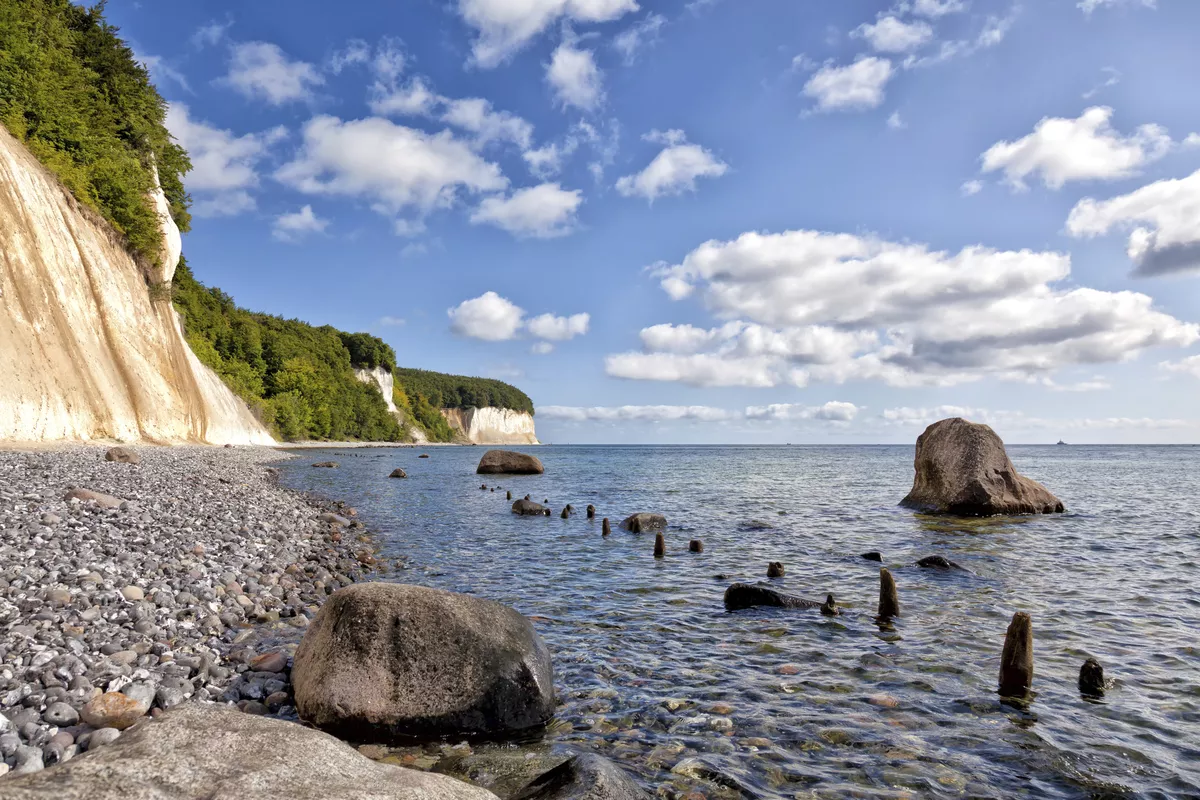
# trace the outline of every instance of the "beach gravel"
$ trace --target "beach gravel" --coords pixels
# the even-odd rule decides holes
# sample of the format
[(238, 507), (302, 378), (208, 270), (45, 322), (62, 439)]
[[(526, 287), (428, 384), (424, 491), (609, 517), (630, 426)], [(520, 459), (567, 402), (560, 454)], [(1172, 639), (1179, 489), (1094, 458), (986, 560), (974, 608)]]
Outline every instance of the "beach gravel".
[(106, 461), (104, 447), (76, 446), (32, 451), (0, 451), (0, 773), (31, 773), (117, 739), (128, 724), (188, 701), (223, 703), (251, 711), (295, 717), (287, 657), (328, 594), (363, 577), (361, 523), (350, 521), (340, 506), (317, 501), (276, 485), (274, 463), (286, 456), (270, 448), (131, 447), (138, 463)]

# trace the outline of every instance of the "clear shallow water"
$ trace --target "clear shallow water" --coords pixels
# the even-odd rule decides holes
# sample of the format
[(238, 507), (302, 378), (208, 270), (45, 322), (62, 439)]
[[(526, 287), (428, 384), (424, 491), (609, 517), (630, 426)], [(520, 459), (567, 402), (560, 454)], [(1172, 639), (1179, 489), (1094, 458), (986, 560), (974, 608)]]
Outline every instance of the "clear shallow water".
[[(968, 521), (918, 516), (895, 505), (912, 484), (912, 446), (818, 447), (556, 446), (535, 449), (547, 474), (528, 477), (474, 475), (483, 448), (403, 449), (306, 451), (285, 467), (285, 484), (349, 502), (381, 539), (381, 555), (410, 565), (388, 578), (470, 593), (503, 602), (530, 616), (553, 652), (561, 707), (545, 738), (615, 757), (649, 788), (671, 795), (697, 790), (712, 797), (1200, 797), (1200, 447), (1009, 447), (1019, 471), (1045, 483), (1068, 507), (1067, 515)], [(1018, 609), (1034, 616), (1036, 697), (1025, 710), (1002, 705), (995, 694), (1000, 649), (1009, 618)], [(724, 612), (722, 594), (733, 580), (762, 581), (768, 560), (784, 561), (788, 575), (772, 585), (817, 600), (832, 592), (844, 610), (838, 618), (782, 608)], [(879, 566), (858, 555), (878, 549), (898, 582), (903, 615), (889, 631), (874, 624)], [(667, 558), (653, 559), (653, 537), (622, 532), (616, 522), (635, 511), (657, 511), (669, 517)], [(1100, 660), (1112, 685), (1103, 704), (1084, 701), (1075, 689), (1079, 666), (1087, 656)], [(482, 481), (552, 505), (552, 518), (519, 518), (511, 513), (503, 491), (480, 491)], [(949, 573), (912, 567), (918, 557), (942, 553), (968, 570)], [(313, 470), (308, 464), (333, 457), (339, 470)], [(704, 540), (704, 554), (686, 553), (691, 538)], [(557, 516), (568, 501), (579, 512), (568, 521)], [(612, 537), (599, 535), (603, 515), (614, 523)], [(397, 465), (409, 473), (407, 481), (386, 478)], [(584, 519), (586, 504), (597, 505), (597, 520)], [(750, 520), (769, 522), (774, 528), (750, 530)]]

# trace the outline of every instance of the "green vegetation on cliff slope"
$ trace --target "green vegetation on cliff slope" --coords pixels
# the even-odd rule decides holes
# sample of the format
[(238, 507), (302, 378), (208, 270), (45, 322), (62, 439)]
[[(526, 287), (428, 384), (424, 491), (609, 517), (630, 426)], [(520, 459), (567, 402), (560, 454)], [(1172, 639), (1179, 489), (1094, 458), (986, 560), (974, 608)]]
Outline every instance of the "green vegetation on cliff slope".
[[(232, 298), (218, 289), (210, 289), (197, 282), (182, 258), (173, 281), (173, 300), (183, 319), (186, 341), (202, 362), (212, 368), (278, 438), (289, 439), (400, 441), (403, 433), (397, 420), (390, 413), (377, 389), (354, 378), (353, 369), (357, 364), (345, 342), (349, 338), (361, 352), (366, 334), (347, 335), (329, 326), (315, 327), (302, 322), (249, 312), (237, 307)], [(376, 339), (376, 347), (368, 348), (376, 359), (381, 352), (392, 364), (395, 356), (386, 344)]]
[(438, 409), (490, 405), (532, 412), (532, 401), (519, 389), (498, 381), (443, 374), (421, 370), (397, 369), (395, 352), (384, 341), (365, 333), (348, 333), (242, 309), (220, 289), (206, 287), (195, 279), (183, 258), (173, 280), (173, 300), (182, 317), (186, 340), (199, 359), (215, 371), (278, 438), (292, 439), (396, 441), (406, 439), (406, 432), (390, 413), (375, 386), (357, 380), (352, 370), (382, 368), (395, 375), (393, 399), (407, 423), (420, 428), (431, 441), (450, 442), (455, 435)]
[(534, 414), (533, 402), (525, 393), (513, 386), (497, 380), (445, 374), (424, 370), (400, 368), (395, 371), (396, 378), (410, 394), (416, 393), (428, 399), (433, 405), (444, 408), (499, 407)]
[(166, 103), (151, 83), (147, 72), (103, 16), (103, 2), (88, 10), (65, 0), (0, 0), (0, 122), (61, 180), (77, 199), (100, 212), (127, 240), (131, 252), (154, 263), (161, 247), (158, 217), (147, 195), (153, 188), (152, 164), (156, 166), (176, 224), (185, 232), (189, 226), (189, 202), (181, 177), (191, 167), (186, 154), (171, 138), (165, 126)]

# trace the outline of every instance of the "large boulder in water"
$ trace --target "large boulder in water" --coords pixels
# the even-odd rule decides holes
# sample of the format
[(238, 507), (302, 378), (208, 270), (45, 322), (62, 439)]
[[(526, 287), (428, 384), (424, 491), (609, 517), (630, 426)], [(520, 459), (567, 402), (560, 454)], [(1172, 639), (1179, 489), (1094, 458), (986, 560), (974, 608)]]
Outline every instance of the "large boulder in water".
[(617, 765), (597, 755), (585, 753), (577, 755), (538, 777), (510, 798), (510, 800), (649, 800), (648, 794), (639, 786)]
[(477, 468), (477, 474), (544, 474), (544, 468), (539, 459), (533, 456), (512, 451), (500, 450), (489, 450), (482, 457)]
[(1063, 503), (1039, 483), (1019, 474), (1007, 455), (1002, 440), (988, 425), (972, 423), (960, 418), (951, 418), (931, 424), (917, 440), (913, 489), (901, 502), (902, 506), (926, 512), (973, 516), (1064, 512)]
[(374, 762), (333, 737), (295, 723), (248, 714), (226, 706), (203, 704), (179, 705), (157, 720), (146, 720), (103, 747), (44, 771), (0, 779), (0, 795), (7, 800), (236, 800), (264, 797), (310, 800), (349, 798), (364, 800), (497, 800), (492, 793), (447, 777)]
[(500, 603), (430, 588), (398, 584), (368, 583), (344, 587), (330, 596), (309, 626), (294, 657), (292, 677), (297, 710), (303, 719), (340, 737), (358, 741), (478, 736), (495, 737), (541, 726), (552, 717), (555, 707), (552, 664), (547, 648), (525, 617)]

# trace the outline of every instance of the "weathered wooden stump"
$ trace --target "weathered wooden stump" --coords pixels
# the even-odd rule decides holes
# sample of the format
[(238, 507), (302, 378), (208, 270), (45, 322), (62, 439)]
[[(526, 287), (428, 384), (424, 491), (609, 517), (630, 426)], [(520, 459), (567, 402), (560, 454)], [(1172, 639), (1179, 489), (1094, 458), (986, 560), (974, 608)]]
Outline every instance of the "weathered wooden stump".
[(999, 675), (999, 691), (1002, 696), (1022, 697), (1028, 694), (1032, 684), (1034, 668), (1033, 661), (1033, 635), (1031, 618), (1026, 612), (1016, 612), (1013, 616), (1007, 631), (1001, 657), (1001, 663)]
[(888, 569), (880, 568), (880, 589), (878, 611), (878, 618), (887, 619), (900, 616), (900, 606), (896, 584), (893, 577)]
[(769, 562), (767, 570), (767, 578), (779, 578), (785, 576), (785, 569), (782, 562)]

